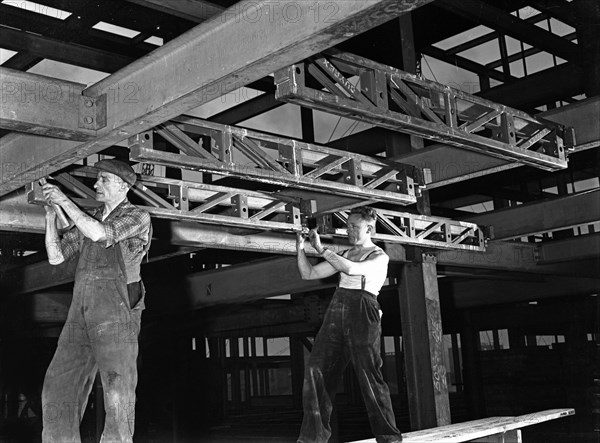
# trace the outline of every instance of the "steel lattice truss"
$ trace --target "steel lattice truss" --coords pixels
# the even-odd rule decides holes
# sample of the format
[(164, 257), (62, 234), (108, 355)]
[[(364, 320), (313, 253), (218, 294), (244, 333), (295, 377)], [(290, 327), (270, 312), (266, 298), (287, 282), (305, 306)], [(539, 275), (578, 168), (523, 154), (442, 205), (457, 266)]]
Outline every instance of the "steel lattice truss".
[[(301, 231), (300, 199), (289, 197), (282, 197), (274, 194), (222, 187), (186, 180), (179, 180), (152, 176), (142, 175), (131, 191), (144, 203), (136, 205), (146, 210), (154, 217), (160, 218), (265, 230), (290, 231)], [(86, 178), (93, 181), (98, 173), (93, 168), (82, 167), (67, 173), (62, 173), (54, 178), (61, 186), (80, 198), (72, 198), (81, 207), (88, 208), (100, 205), (94, 198), (95, 192), (85, 182)], [(28, 194), (28, 202), (36, 204), (45, 204), (38, 184), (33, 183)]]
[[(136, 205), (146, 210), (154, 217), (166, 219), (189, 221), (250, 229), (300, 232), (304, 230), (303, 221), (311, 213), (302, 213), (301, 208), (310, 207), (297, 198), (282, 196), (276, 193), (258, 192), (212, 185), (186, 180), (180, 180), (142, 175), (131, 191), (144, 203)], [(474, 223), (456, 221), (451, 219), (378, 209), (378, 231), (373, 239), (439, 249), (457, 249), (479, 251), (486, 250), (483, 230)], [(95, 179), (97, 171), (89, 167), (80, 167), (67, 172), (63, 172), (54, 178), (72, 197), (76, 204), (85, 209), (100, 205), (94, 198), (96, 192), (88, 185)], [(335, 226), (334, 219), (345, 226), (348, 218), (348, 211), (341, 211), (321, 217), (321, 224), (329, 235), (346, 236), (346, 229)], [(34, 204), (45, 204), (39, 184), (31, 183), (27, 201)]]
[(573, 135), (558, 124), (539, 120), (521, 111), (507, 107), (375, 62), (351, 54), (331, 50), (279, 71), (275, 74), (276, 98), (338, 115), (371, 123), (386, 128), (403, 132), (518, 163), (552, 171), (566, 168), (567, 164), (563, 138), (570, 140)]
[[(153, 149), (153, 132), (143, 133), (130, 140), (130, 158), (135, 161), (152, 163), (234, 177), (241, 179), (332, 194), (404, 205), (414, 204), (423, 184), (420, 171), (414, 167), (376, 157), (371, 157), (257, 132), (241, 128), (214, 123), (194, 118), (182, 117), (158, 127), (156, 132), (180, 150), (180, 154), (170, 153)], [(195, 135), (198, 141), (187, 134)]]
[[(439, 217), (427, 216), (381, 209), (378, 209), (377, 232), (373, 235), (373, 239), (377, 240), (397, 242), (413, 245), (444, 249), (456, 249), (476, 251), (485, 251), (485, 240), (483, 231), (477, 224)], [(327, 232), (337, 235), (346, 236), (347, 232), (345, 228), (335, 228), (332, 222)], [(346, 225), (349, 215), (349, 211), (341, 211), (334, 214), (334, 217)]]

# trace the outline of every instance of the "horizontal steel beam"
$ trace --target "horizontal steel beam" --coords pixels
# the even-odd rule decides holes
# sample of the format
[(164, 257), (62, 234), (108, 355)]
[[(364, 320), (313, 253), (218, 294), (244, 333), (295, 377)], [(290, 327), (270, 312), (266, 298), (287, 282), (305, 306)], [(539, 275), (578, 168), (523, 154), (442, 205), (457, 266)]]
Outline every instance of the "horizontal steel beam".
[(545, 276), (542, 281), (512, 281), (468, 280), (456, 281), (451, 283), (452, 292), (457, 295), (454, 299), (456, 308), (465, 309), (487, 305), (533, 301), (546, 298), (591, 295), (600, 291), (600, 278), (594, 278), (556, 276)]
[(438, 6), (472, 21), (476, 24), (487, 26), (528, 44), (572, 62), (582, 63), (583, 57), (580, 51), (580, 47), (547, 30), (529, 23), (507, 12), (479, 0), (465, 0), (461, 2), (455, 2), (451, 0), (439, 0)]
[(492, 238), (496, 240), (503, 240), (541, 233), (571, 228), (576, 226), (600, 222), (600, 189), (592, 190), (504, 209), (497, 210), (468, 217), (469, 221), (482, 225), (492, 226)]
[(584, 93), (585, 70), (572, 63), (566, 63), (540, 71), (521, 78), (517, 81), (496, 86), (478, 93), (482, 97), (493, 102), (505, 104), (516, 108), (530, 110), (556, 101), (569, 99)]
[(0, 40), (3, 48), (18, 52), (24, 52), (31, 56), (35, 56), (44, 59), (53, 60), (103, 72), (115, 72), (135, 60), (129, 56), (124, 56), (117, 53), (94, 48), (72, 43), (66, 43), (60, 40), (10, 28), (0, 25)]
[(80, 107), (83, 103), (82, 93), (86, 85), (0, 67), (1, 98), (0, 115), (0, 128), (40, 135), (76, 140), (88, 140), (94, 136), (97, 131), (80, 126), (84, 117), (80, 111)]
[(194, 0), (192, 1), (186, 0), (126, 0), (129, 2), (170, 14), (182, 18), (194, 21), (200, 23), (223, 12), (226, 8), (213, 2), (202, 0)]
[(539, 264), (561, 263), (593, 259), (600, 261), (600, 233), (593, 233), (595, 234), (581, 235), (567, 239), (561, 240), (557, 240), (550, 242), (545, 242), (540, 245), (539, 260)]
[(575, 145), (569, 148), (569, 151), (576, 152), (600, 146), (600, 96), (595, 96), (560, 108), (552, 109), (540, 114), (543, 118), (569, 127), (573, 127), (576, 135)]
[[(551, 328), (554, 332), (568, 326), (570, 320), (564, 316), (564, 306), (529, 305), (520, 307), (518, 312), (509, 304), (543, 300), (550, 298), (585, 295), (598, 286), (597, 279), (574, 280), (568, 277), (553, 277), (523, 284), (521, 282), (500, 282), (496, 291), (488, 280), (440, 281), (439, 287), (441, 299), (452, 298), (452, 309), (469, 309), (493, 306), (493, 310), (480, 310), (473, 320), (476, 330), (500, 329), (512, 326), (534, 325), (534, 330), (544, 330), (544, 325)], [(286, 326), (285, 331), (289, 333), (292, 324), (303, 324), (306, 332), (314, 332), (313, 318), (307, 315), (307, 310), (314, 309), (316, 319), (320, 321), (328, 303), (327, 299), (312, 300), (304, 296), (302, 305), (290, 302), (284, 304), (249, 307), (247, 311), (233, 312), (216, 315), (209, 309), (201, 320), (204, 330), (213, 333), (239, 332), (241, 328), (247, 331), (272, 326)], [(216, 291), (205, 297), (196, 297), (198, 305), (187, 305), (189, 309), (229, 303), (240, 303), (262, 299), (260, 291), (264, 288), (275, 288), (271, 281), (264, 281), (253, 288), (243, 288), (239, 285), (224, 283), (225, 278), (237, 276), (243, 281), (254, 276), (252, 269), (262, 271), (263, 267), (257, 263), (244, 269), (223, 272), (227, 275), (214, 275), (212, 270), (195, 275), (205, 274), (206, 280), (197, 279), (192, 286), (182, 290), (180, 297), (191, 301), (188, 292), (200, 288), (212, 291), (214, 282)], [(28, 317), (31, 321), (41, 323), (62, 323), (66, 320), (72, 297), (71, 292), (39, 292), (23, 299), (29, 304)], [(152, 284), (149, 288), (156, 297), (153, 303), (153, 312), (173, 312), (181, 308), (181, 299), (176, 306), (169, 306), (165, 296), (168, 290), (168, 286)], [(298, 281), (304, 285), (286, 287), (292, 291), (301, 288), (303, 293), (332, 288), (336, 283)], [(589, 298), (575, 308), (583, 315), (586, 324), (593, 325), (593, 299)], [(380, 299), (397, 298), (397, 288), (393, 285), (382, 287)], [(396, 313), (385, 311), (383, 329), (390, 327), (385, 323), (393, 321)], [(221, 297), (226, 289), (241, 294), (236, 298)], [(445, 324), (450, 322), (444, 315), (454, 313), (443, 308), (441, 313)], [(294, 267), (290, 266), (289, 270), (294, 273)], [(398, 323), (393, 326), (399, 331)]]
[[(508, 161), (549, 170), (565, 169), (567, 165), (562, 133), (564, 129), (553, 123), (540, 121), (525, 113), (416, 76), (351, 54), (330, 50), (323, 55), (278, 71), (275, 76), (277, 99), (371, 123), (379, 126), (446, 143), (455, 147), (472, 150)], [(318, 82), (322, 88), (314, 90), (310, 83)], [(355, 77), (361, 79), (356, 86), (349, 79)]]
[[(107, 121), (94, 140), (84, 143), (39, 139), (25, 134), (2, 141), (3, 147), (0, 160), (2, 164), (19, 165), (19, 169), (0, 177), (0, 196), (12, 191), (23, 185), (23, 176), (32, 173), (37, 175), (44, 169), (55, 171), (216, 98), (266, 76), (275, 71), (327, 48), (429, 2), (431, 0), (366, 0), (362, 1), (340, 0), (314, 4), (294, 1), (258, 2), (248, 0), (239, 2), (213, 19), (203, 23), (114, 74), (86, 89), (82, 94), (93, 99), (106, 98)], [(297, 13), (292, 21), (287, 14), (291, 4)], [(333, 13), (327, 16), (324, 7), (333, 8)], [(157, 93), (156, 85), (162, 85), (161, 92)], [(320, 15), (315, 16), (315, 4)], [(248, 13), (253, 13), (251, 20)]]

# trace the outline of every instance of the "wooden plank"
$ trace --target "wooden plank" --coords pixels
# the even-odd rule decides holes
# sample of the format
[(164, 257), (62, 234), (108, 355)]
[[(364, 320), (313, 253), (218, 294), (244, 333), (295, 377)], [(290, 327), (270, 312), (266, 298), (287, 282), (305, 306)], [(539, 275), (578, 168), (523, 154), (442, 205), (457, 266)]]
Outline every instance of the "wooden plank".
[[(457, 443), (471, 441), (498, 434), (502, 434), (547, 421), (570, 416), (575, 414), (575, 410), (571, 408), (566, 408), (562, 409), (557, 409), (547, 410), (515, 417), (492, 417), (435, 428), (417, 431), (403, 434), (403, 443)], [(376, 443), (376, 439), (372, 438), (353, 442), (351, 443)]]

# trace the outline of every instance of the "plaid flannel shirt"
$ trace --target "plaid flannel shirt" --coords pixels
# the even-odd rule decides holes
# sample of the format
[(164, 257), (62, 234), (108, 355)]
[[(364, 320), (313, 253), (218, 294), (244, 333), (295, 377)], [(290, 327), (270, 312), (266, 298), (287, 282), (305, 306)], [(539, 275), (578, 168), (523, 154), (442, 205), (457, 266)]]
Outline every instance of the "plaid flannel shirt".
[[(151, 219), (149, 213), (135, 206), (125, 199), (102, 221), (103, 206), (92, 210), (87, 214), (101, 222), (104, 226), (107, 238), (102, 244), (105, 248), (120, 243), (126, 270), (137, 267), (137, 275), (127, 275), (128, 283), (139, 280), (139, 266), (144, 256), (144, 247), (148, 244)], [(66, 261), (78, 256), (84, 236), (76, 227), (63, 234), (60, 242), (61, 250)]]

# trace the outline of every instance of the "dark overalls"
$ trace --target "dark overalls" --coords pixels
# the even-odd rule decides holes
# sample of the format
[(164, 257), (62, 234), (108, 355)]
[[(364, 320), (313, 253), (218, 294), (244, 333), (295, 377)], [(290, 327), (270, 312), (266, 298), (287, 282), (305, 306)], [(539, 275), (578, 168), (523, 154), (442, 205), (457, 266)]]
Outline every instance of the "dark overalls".
[(101, 443), (131, 442), (134, 431), (135, 401), (135, 391), (137, 380), (138, 337), (142, 310), (144, 306), (144, 291), (141, 281), (130, 285), (129, 293), (120, 243), (106, 248), (84, 237), (76, 272), (74, 292), (67, 320), (59, 338), (57, 350), (47, 371), (42, 394), (43, 420), (42, 442), (80, 442), (79, 428), (97, 371), (99, 371), (103, 387), (106, 418)]
[(380, 308), (376, 296), (363, 289), (347, 289), (338, 287), (325, 314), (323, 323), (318, 333), (306, 368), (303, 389), (304, 416), (298, 443), (326, 443), (331, 435), (330, 417), (338, 386), (342, 378), (343, 372), (350, 360), (353, 365), (368, 413), (371, 429), (378, 443), (393, 443), (402, 441), (400, 432), (396, 427), (389, 391), (381, 372), (382, 360), (380, 354), (381, 319)]

